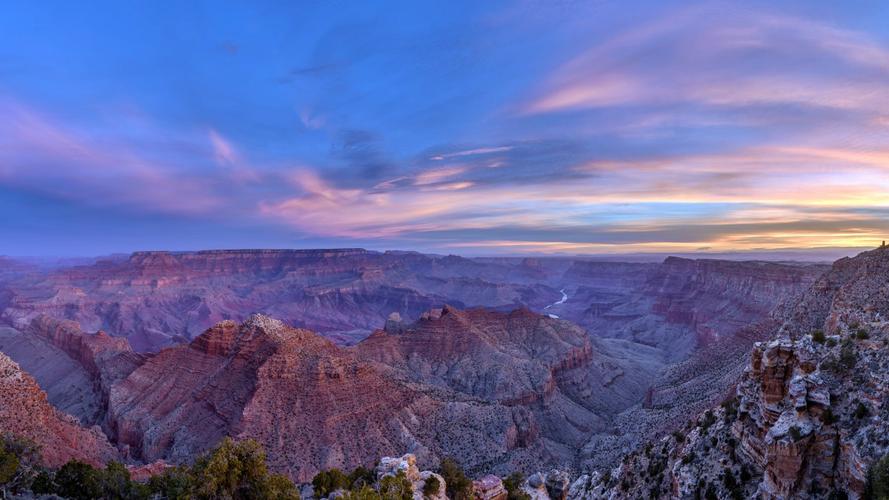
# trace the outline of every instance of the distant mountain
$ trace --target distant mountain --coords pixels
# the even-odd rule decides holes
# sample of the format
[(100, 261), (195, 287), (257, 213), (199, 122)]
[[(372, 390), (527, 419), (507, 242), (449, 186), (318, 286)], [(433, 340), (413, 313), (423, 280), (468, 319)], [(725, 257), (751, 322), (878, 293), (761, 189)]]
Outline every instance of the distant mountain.
[[(353, 344), (384, 323), (389, 314), (396, 311), (405, 320), (416, 320), (422, 312), (446, 303), (465, 308), (482, 306), (502, 310), (524, 307), (564, 317), (585, 326), (596, 336), (627, 338), (659, 347), (670, 347), (676, 360), (685, 356), (702, 340), (727, 333), (763, 315), (786, 295), (798, 293), (824, 269), (818, 266), (669, 259), (659, 265), (560, 259), (472, 259), (401, 252), (373, 252), (360, 249), (325, 250), (235, 250), (188, 252), (136, 252), (128, 258), (103, 259), (93, 264), (11, 275), (0, 286), (0, 321), (22, 330), (39, 314), (77, 321), (87, 331), (103, 330), (114, 336), (126, 336), (136, 351), (154, 351), (165, 346), (187, 342), (214, 324), (225, 319), (241, 321), (258, 311), (294, 325), (309, 328), (343, 344)], [(562, 298), (561, 290), (569, 294), (567, 302), (547, 309)], [(732, 320), (707, 323), (708, 317)]]
[(484, 306), (510, 309), (522, 305), (539, 308), (558, 299), (558, 291), (541, 282), (540, 270), (524, 270), (519, 266), (483, 264), (455, 256), (440, 257), (417, 254), (371, 252), (360, 249), (336, 249), (332, 250), (268, 250), (176, 252), (136, 252), (127, 259), (104, 260), (88, 266), (76, 266), (26, 276), (7, 284), (5, 306), (0, 319), (19, 330), (40, 314), (78, 321), (84, 329), (92, 331), (101, 329), (118, 336), (127, 336), (136, 351), (154, 351), (164, 346), (187, 342), (215, 323), (229, 318), (240, 322), (254, 312), (264, 312), (292, 324), (317, 330), (342, 343), (353, 343), (383, 323), (394, 310), (407, 318), (415, 318), (423, 311), (447, 302), (463, 306)]

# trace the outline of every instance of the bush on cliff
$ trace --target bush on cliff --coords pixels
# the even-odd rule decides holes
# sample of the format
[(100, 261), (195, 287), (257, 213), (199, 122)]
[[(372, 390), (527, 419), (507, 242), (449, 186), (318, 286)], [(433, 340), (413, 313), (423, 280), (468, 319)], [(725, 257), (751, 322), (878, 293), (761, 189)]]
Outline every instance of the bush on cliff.
[(356, 488), (343, 492), (343, 495), (339, 497), (339, 500), (383, 500), (379, 492), (369, 485), (363, 485)]
[(466, 476), (459, 464), (453, 458), (444, 458), (441, 463), (441, 469), (440, 474), (445, 481), (448, 497), (453, 500), (468, 500), (472, 498), (472, 482)]
[(4, 486), (11, 482), (14, 479), (19, 468), (19, 459), (12, 450), (8, 450), (5, 442), (0, 442), (0, 486)]
[(373, 469), (371, 469), (361, 466), (357, 466), (348, 476), (349, 488), (353, 490), (359, 489), (364, 485), (371, 486), (376, 482), (376, 475)]
[(872, 466), (868, 475), (868, 486), (865, 498), (869, 498), (875, 500), (889, 500), (889, 455), (886, 455)]
[(0, 437), (0, 499), (9, 493), (14, 494), (27, 490), (37, 474), (42, 469), (38, 466), (40, 459), (38, 448), (31, 441), (10, 436)]
[(198, 498), (219, 498), (246, 499), (266, 498), (287, 499), (298, 499), (299, 495), (293, 483), (282, 475), (270, 474), (267, 469), (265, 452), (257, 442), (250, 440), (235, 442), (227, 436), (213, 452), (198, 459), (192, 469), (194, 479), (195, 493)]
[(0, 497), (6, 492), (42, 495), (55, 495), (74, 500), (86, 499), (146, 500), (150, 498), (175, 500), (208, 499), (222, 498), (231, 500), (268, 499), (299, 500), (299, 495), (293, 483), (286, 476), (268, 473), (263, 449), (254, 441), (235, 442), (227, 438), (215, 449), (198, 459), (194, 465), (170, 468), (159, 475), (150, 478), (147, 484), (133, 481), (127, 468), (119, 462), (109, 462), (103, 470), (86, 463), (73, 459), (54, 472), (37, 466), (36, 449), (22, 442), (0, 441), (0, 472), (5, 478), (10, 469), (14, 471), (14, 489), (7, 480), (0, 490)]
[(413, 491), (411, 483), (407, 478), (403, 471), (399, 471), (396, 476), (386, 476), (381, 479), (379, 483), (379, 492), (383, 499), (388, 500), (412, 500), (413, 496)]
[[(524, 492), (521, 488), (525, 481), (524, 475), (520, 472), (514, 472), (503, 479), (503, 484), (508, 494), (508, 500), (530, 500), (531, 496)], [(608, 481), (603, 480), (606, 484)]]
[(423, 488), (423, 494), (428, 497), (436, 494), (439, 490), (440, 486), (440, 482), (437, 477), (431, 476), (425, 480)]
[(346, 490), (350, 488), (351, 484), (350, 478), (338, 468), (333, 468), (328, 470), (322, 471), (315, 475), (312, 481), (313, 490), (316, 497), (325, 497), (337, 490)]

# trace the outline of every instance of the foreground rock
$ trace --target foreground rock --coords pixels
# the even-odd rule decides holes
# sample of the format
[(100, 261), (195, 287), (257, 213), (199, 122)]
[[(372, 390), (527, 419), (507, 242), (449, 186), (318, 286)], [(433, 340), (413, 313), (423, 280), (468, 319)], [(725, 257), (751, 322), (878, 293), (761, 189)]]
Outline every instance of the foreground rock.
[[(414, 499), (419, 500), (447, 500), (446, 491), (447, 486), (443, 477), (440, 475), (431, 471), (420, 471), (417, 465), (416, 457), (412, 454), (406, 454), (400, 457), (382, 457), (379, 462), (375, 470), (378, 482), (388, 476), (396, 476), (402, 472), (411, 484)], [(437, 490), (428, 494), (424, 494), (426, 484), (433, 477), (439, 486)]]
[(57, 410), (47, 400), (46, 395), (31, 376), (21, 370), (17, 364), (4, 354), (0, 353), (0, 432), (29, 440), (39, 446), (44, 464), (50, 467), (57, 467), (72, 459), (75, 459), (98, 465), (118, 457), (116, 450), (108, 441), (104, 434), (96, 427), (89, 429), (82, 427), (76, 419)]

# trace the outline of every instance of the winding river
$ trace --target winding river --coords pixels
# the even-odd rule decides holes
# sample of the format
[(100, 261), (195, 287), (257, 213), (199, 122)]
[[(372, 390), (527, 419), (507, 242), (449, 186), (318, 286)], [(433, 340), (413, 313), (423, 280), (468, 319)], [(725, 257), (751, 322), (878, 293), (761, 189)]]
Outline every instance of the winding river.
[[(544, 310), (550, 309), (551, 307), (559, 305), (564, 303), (568, 300), (568, 296), (564, 288), (559, 291), (562, 295), (561, 299), (545, 307)], [(549, 317), (557, 319), (560, 317), (553, 314), (548, 314)]]

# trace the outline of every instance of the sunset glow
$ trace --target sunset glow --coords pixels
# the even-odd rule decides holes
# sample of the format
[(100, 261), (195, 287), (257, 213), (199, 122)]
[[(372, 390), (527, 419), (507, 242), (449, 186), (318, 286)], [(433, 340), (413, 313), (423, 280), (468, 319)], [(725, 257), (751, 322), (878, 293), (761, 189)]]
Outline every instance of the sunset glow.
[(96, 254), (147, 249), (339, 246), (487, 254), (737, 251), (875, 246), (889, 235), (889, 11), (879, 3), (795, 2), (726, 3), (662, 2), (516, 3), (407, 3), (381, 11), (372, 2), (283, 4), (270, 16), (268, 7), (202, 8), (147, 3), (136, 9), (111, 2), (89, 10), (73, 3), (40, 10), (23, 3), (0, 6), (0, 157), (0, 227), (5, 235), (0, 255)]

